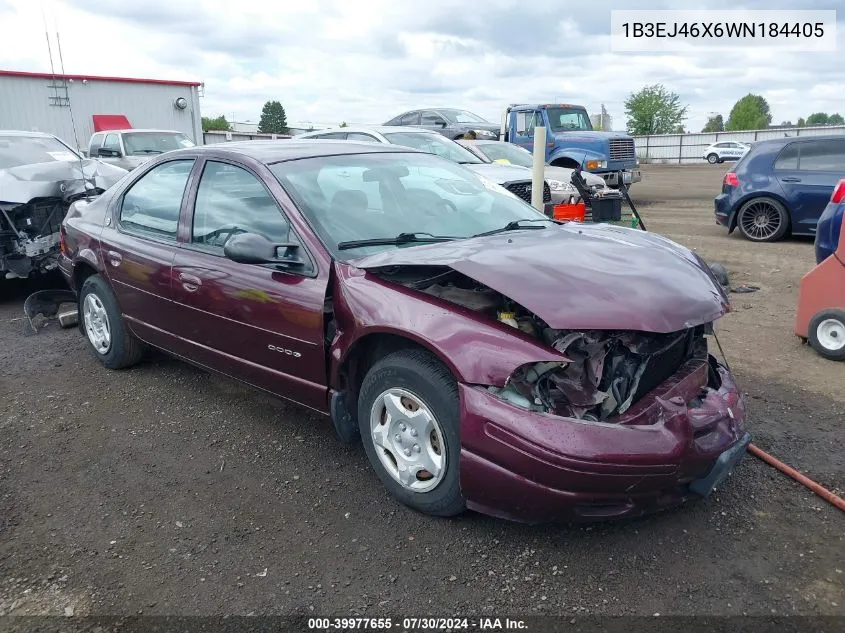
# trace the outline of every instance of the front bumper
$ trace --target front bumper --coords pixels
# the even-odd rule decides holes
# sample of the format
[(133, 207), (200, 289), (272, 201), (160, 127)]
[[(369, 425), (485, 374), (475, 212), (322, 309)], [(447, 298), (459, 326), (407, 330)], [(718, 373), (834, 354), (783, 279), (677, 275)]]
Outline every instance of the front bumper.
[[(642, 180), (641, 170), (637, 169), (627, 170), (622, 172), (622, 177), (623, 183), (627, 185), (639, 182)], [(603, 178), (608, 186), (619, 186), (619, 172), (610, 172), (596, 174)]]
[(725, 367), (715, 364), (723, 383), (718, 390), (710, 390), (697, 406), (689, 406), (707, 380), (708, 362), (698, 358), (685, 363), (675, 375), (642, 399), (614, 423), (587, 422), (523, 410), (476, 386), (459, 385), (463, 414), (461, 433), (461, 485), (468, 507), (492, 515), (530, 523), (563, 520), (590, 520), (631, 517), (664, 509), (706, 494), (722, 481), (743, 454), (749, 438), (744, 428), (745, 402)]

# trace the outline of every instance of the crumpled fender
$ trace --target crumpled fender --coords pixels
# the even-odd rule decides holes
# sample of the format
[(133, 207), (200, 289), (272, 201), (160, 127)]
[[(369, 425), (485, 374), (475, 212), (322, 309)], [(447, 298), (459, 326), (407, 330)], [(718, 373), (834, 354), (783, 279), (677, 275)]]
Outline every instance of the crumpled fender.
[(548, 361), (567, 362), (567, 358), (536, 339), (507, 325), (492, 321), (487, 317), (471, 310), (382, 279), (376, 275), (341, 262), (335, 262), (333, 301), (338, 333), (330, 347), (330, 384), (338, 387), (340, 369), (357, 342), (369, 335), (383, 333), (397, 335), (413, 341), (437, 355), (460, 382), (502, 387), (517, 368), (527, 363)]

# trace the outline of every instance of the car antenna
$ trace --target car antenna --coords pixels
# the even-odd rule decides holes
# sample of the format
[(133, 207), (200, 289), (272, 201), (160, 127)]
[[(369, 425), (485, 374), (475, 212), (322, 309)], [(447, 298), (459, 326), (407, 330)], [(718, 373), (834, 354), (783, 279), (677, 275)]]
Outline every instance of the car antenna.
[[(84, 167), (75, 120), (67, 77), (64, 66), (60, 38), (56, 16), (53, 14), (54, 26), (56, 30), (57, 50), (59, 58), (61, 75), (64, 83), (68, 109), (70, 116), (74, 138), (74, 142), (80, 170), (80, 177), (86, 197), (89, 195), (89, 183), (85, 177)], [(42, 18), (44, 22), (49, 57), (54, 88), (58, 97), (58, 88), (56, 84), (56, 77), (51, 49), (49, 33), (44, 12), (43, 3), (42, 6)]]

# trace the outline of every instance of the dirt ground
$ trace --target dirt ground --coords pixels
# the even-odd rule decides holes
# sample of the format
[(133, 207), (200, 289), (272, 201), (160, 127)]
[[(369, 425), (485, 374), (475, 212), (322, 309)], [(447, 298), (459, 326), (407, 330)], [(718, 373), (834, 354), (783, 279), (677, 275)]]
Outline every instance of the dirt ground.
[[(277, 614), (394, 616), (652, 614), (845, 615), (845, 516), (818, 497), (749, 455), (716, 496), (654, 517), (611, 524), (522, 526), (469, 513), (453, 521), (427, 518), (396, 504), (379, 485), (360, 447), (345, 447), (335, 440), (327, 420), (155, 353), (134, 370), (106, 372), (89, 353), (79, 332), (52, 327), (28, 334), (21, 306), (34, 285), (1, 281), (0, 290), (0, 614)], [(811, 241), (793, 240), (771, 245), (752, 245), (714, 225), (712, 206), (725, 166), (645, 166), (644, 181), (631, 190), (649, 226), (727, 266), (734, 282), (761, 286), (757, 293), (733, 295), (734, 309), (719, 329), (725, 352), (749, 398), (750, 428), (758, 445), (842, 494), (845, 489), (845, 365), (823, 360), (791, 334), (798, 281), (813, 264)]]

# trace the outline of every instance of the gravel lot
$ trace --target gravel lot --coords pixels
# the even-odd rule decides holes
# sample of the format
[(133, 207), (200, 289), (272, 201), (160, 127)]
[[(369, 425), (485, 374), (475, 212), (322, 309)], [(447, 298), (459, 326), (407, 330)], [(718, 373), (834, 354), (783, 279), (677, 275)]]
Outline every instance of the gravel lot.
[[(394, 503), (377, 482), (360, 447), (345, 447), (335, 440), (327, 420), (157, 354), (133, 370), (113, 373), (100, 368), (77, 331), (53, 327), (28, 335), (21, 306), (34, 285), (2, 281), (0, 293), (0, 614), (247, 614), (380, 615), (685, 614), (845, 614), (845, 519), (840, 511), (749, 455), (716, 497), (647, 519), (612, 524), (523, 526), (470, 514), (455, 520), (428, 519)], [(725, 352), (750, 399), (750, 425), (756, 444), (842, 494), (845, 487), (845, 365), (822, 360), (791, 334), (798, 280), (813, 265), (812, 242), (795, 240), (772, 245), (752, 245), (714, 225), (711, 203), (726, 167), (706, 166), (645, 166), (644, 181), (632, 190), (650, 227), (729, 267), (734, 282), (761, 286), (757, 293), (734, 295), (734, 312), (726, 316), (720, 333)]]

